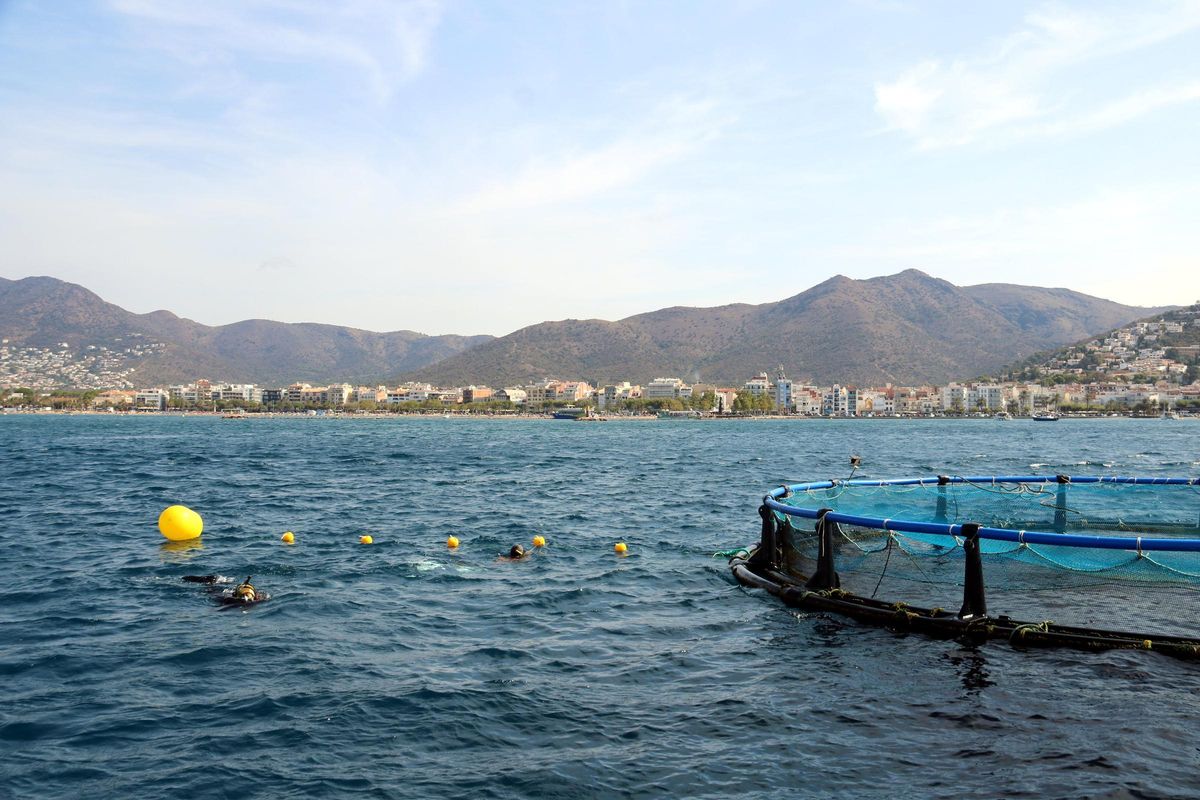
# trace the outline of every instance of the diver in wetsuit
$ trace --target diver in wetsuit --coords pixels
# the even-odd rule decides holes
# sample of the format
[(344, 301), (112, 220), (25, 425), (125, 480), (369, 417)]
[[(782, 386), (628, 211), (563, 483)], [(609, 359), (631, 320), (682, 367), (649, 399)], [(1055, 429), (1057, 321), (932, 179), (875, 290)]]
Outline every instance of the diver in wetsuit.
[(269, 599), (269, 594), (257, 590), (251, 583), (251, 576), (247, 576), (245, 581), (238, 584), (228, 591), (220, 587), (220, 584), (229, 581), (218, 575), (206, 575), (202, 576), (188, 575), (181, 579), (187, 582), (204, 584), (209, 587), (208, 591), (222, 607), (237, 606), (247, 606)]

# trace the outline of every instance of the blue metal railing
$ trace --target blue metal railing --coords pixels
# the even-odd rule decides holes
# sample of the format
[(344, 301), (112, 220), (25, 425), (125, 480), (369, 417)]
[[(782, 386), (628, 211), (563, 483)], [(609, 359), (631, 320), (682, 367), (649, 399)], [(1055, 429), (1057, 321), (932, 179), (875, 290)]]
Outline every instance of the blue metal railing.
[[(797, 507), (781, 502), (780, 498), (793, 493), (842, 487), (941, 486), (959, 484), (986, 485), (1054, 483), (1064, 487), (1074, 484), (1105, 484), (1200, 486), (1200, 478), (1165, 478), (1109, 476), (938, 476), (927, 478), (826, 480), (782, 486), (764, 496), (764, 505), (777, 512), (796, 517), (818, 519), (822, 517), (822, 510)], [(1071, 547), (1127, 550), (1140, 552), (1200, 552), (1200, 538), (1083, 535), (1043, 531), (1014, 530), (1002, 528), (980, 527), (977, 534), (981, 539)], [(826, 510), (825, 519), (838, 523), (881, 530), (952, 536), (962, 536), (964, 525), (864, 516)]]

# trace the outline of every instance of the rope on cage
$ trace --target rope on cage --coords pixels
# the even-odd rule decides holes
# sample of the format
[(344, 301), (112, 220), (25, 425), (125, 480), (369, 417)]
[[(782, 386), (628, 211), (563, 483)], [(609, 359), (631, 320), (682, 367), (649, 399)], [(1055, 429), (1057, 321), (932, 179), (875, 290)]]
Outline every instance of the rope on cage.
[(1050, 625), (1054, 624), (1050, 621), (1044, 621), (1040, 623), (1031, 623), (1020, 625), (1014, 628), (1009, 638), (1010, 643), (1017, 643), (1023, 640), (1026, 634), (1031, 633), (1048, 633)]
[(990, 493), (1004, 495), (1019, 494), (1024, 493), (1020, 487), (1025, 487), (1024, 483), (1018, 484), (1017, 487), (1010, 489), (1000, 485), (994, 488), (975, 482), (963, 477), (962, 482), (978, 490)]
[(740, 554), (749, 552), (744, 548), (736, 548), (734, 549), (721, 551), (717, 551), (712, 554), (712, 558), (723, 558), (728, 559)]
[[(921, 564), (919, 559), (922, 557), (911, 551), (902, 544), (898, 535), (894, 533), (889, 535), (895, 542), (897, 547), (908, 557), (909, 563), (915, 570), (921, 574), (923, 581), (916, 581), (928, 584), (940, 583), (928, 574)], [(933, 556), (938, 558), (946, 553)]]
[(870, 596), (874, 600), (880, 587), (887, 573), (888, 567), (890, 563), (893, 547), (893, 538), (889, 532), (888, 536), (887, 553), (884, 564), (881, 571), (879, 579)]

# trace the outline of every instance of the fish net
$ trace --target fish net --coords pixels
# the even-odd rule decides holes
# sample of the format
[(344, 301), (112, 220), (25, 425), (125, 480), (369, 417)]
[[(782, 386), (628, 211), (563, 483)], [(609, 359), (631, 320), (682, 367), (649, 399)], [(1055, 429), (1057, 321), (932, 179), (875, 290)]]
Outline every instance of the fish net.
[[(771, 553), (759, 552), (751, 565), (805, 590), (829, 590), (901, 608), (919, 607), (926, 616), (1014, 620), (1016, 625), (1055, 625), (1103, 631), (1136, 632), (1136, 637), (1197, 637), (1200, 606), (1200, 479), (1105, 478), (1054, 476), (979, 477), (938, 477), (917, 479), (825, 481), (781, 487), (764, 500), (764, 541), (774, 548)], [(828, 536), (827, 574), (822, 577), (822, 538)], [(967, 598), (974, 590), (980, 599), (975, 609)]]

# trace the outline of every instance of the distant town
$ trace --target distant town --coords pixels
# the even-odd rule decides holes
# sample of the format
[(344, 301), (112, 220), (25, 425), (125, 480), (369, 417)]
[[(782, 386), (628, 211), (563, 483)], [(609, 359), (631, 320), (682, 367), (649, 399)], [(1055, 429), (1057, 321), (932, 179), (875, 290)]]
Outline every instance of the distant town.
[[(595, 386), (585, 380), (546, 379), (505, 387), (480, 386), (440, 387), (414, 381), (393, 386), (338, 383), (320, 386), (299, 382), (279, 387), (205, 380), (166, 386), (130, 388), (124, 362), (103, 348), (88, 352), (82, 364), (61, 354), (69, 349), (11, 348), (6, 340), (0, 344), (0, 407), (25, 410), (204, 411), (436, 413), (544, 414), (568, 408), (594, 415), (678, 414), (687, 416), (769, 414), (832, 417), (1035, 415), (1046, 413), (1121, 414), (1200, 413), (1200, 345), (1177, 343), (1200, 339), (1200, 308), (1172, 312), (1165, 320), (1137, 323), (1025, 367), (1003, 380), (986, 379), (935, 386), (820, 386), (787, 378), (782, 369), (756, 374), (737, 386), (687, 382), (677, 377), (659, 377), (641, 386), (627, 381)], [(84, 369), (83, 378), (110, 382), (110, 387), (58, 392), (35, 377)], [(158, 344), (133, 340), (125, 353), (151, 354)]]

